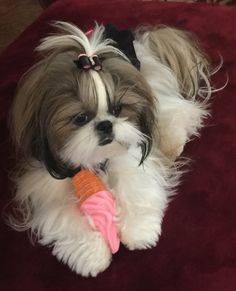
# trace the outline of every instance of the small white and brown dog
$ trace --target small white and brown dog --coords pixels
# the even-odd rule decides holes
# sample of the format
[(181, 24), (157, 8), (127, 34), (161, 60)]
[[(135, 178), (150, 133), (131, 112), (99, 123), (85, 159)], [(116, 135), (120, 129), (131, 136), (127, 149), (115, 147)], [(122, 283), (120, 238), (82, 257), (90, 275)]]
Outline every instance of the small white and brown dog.
[(82, 167), (95, 171), (113, 194), (117, 205), (117, 225), (121, 241), (130, 250), (151, 248), (155, 246), (161, 233), (161, 224), (169, 199), (178, 183), (180, 173), (174, 162), (183, 150), (185, 144), (194, 136), (198, 135), (204, 119), (208, 116), (207, 103), (212, 91), (209, 79), (210, 73), (207, 59), (189, 33), (168, 27), (141, 28), (133, 32), (127, 31), (119, 31), (113, 26), (97, 26), (88, 33), (84, 33), (76, 26), (63, 22), (57, 22), (53, 25), (61, 32), (44, 38), (37, 49), (43, 55), (42, 60), (31, 68), (20, 82), (12, 113), (12, 134), (16, 145), (22, 158), (16, 181), (17, 189), (15, 197), (21, 214), (21, 220), (11, 219), (11, 224), (18, 230), (30, 229), (40, 244), (52, 247), (52, 253), (74, 271), (84, 276), (95, 276), (109, 266), (112, 256), (111, 252), (100, 233), (91, 228), (87, 219), (80, 213), (70, 177)]

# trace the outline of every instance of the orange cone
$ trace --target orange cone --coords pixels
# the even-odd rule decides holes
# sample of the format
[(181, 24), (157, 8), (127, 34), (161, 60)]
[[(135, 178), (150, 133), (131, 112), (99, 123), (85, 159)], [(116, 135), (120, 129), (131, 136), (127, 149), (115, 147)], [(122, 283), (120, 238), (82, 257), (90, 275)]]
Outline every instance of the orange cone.
[(76, 174), (72, 179), (72, 181), (76, 194), (79, 199), (79, 204), (81, 205), (87, 198), (96, 193), (102, 191), (107, 191), (106, 187), (105, 186), (99, 177), (98, 177), (92, 172), (88, 170), (82, 170)]

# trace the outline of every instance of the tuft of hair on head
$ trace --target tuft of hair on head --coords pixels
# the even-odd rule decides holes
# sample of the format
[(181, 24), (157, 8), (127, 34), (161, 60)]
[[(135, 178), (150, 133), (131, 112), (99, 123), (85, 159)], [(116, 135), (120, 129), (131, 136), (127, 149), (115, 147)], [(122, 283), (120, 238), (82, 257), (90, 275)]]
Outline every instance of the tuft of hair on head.
[(35, 49), (42, 53), (49, 53), (53, 51), (54, 53), (58, 53), (66, 51), (72, 51), (80, 53), (84, 53), (90, 55), (99, 55), (110, 54), (112, 53), (123, 58), (127, 61), (130, 62), (128, 58), (118, 49), (114, 46), (115, 42), (111, 39), (104, 39), (104, 33), (105, 27), (102, 25), (98, 25), (95, 21), (95, 26), (91, 35), (88, 36), (81, 30), (76, 26), (70, 23), (61, 21), (54, 21), (51, 25), (58, 30), (58, 33), (52, 34), (42, 39), (40, 45)]

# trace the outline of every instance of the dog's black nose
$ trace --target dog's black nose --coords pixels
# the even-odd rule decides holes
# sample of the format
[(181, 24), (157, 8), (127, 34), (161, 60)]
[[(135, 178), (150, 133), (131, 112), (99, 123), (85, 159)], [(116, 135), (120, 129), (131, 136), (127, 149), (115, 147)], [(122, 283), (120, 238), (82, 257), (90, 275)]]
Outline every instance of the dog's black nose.
[(112, 133), (112, 129), (113, 125), (112, 124), (109, 120), (104, 120), (106, 121), (103, 121), (97, 124), (96, 129), (102, 133), (107, 134), (108, 134)]

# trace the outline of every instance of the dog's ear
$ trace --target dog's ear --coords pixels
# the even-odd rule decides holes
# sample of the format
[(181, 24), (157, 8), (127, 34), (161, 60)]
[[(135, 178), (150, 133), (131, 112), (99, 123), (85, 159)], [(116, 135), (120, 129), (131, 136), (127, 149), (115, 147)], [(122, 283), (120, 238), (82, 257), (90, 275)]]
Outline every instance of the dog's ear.
[[(41, 61), (30, 69), (23, 77), (19, 83), (17, 92), (15, 97), (10, 115), (10, 129), (12, 138), (19, 156), (21, 158), (28, 162), (33, 158), (42, 162), (53, 177), (60, 179), (70, 176), (74, 173), (74, 170), (66, 167), (58, 156), (55, 147), (51, 145), (54, 141), (50, 134), (52, 115), (48, 109), (50, 102), (46, 102), (49, 97), (45, 88), (45, 76), (48, 72), (46, 70), (47, 62)], [(50, 83), (46, 84), (50, 87)]]
[(16, 94), (10, 115), (10, 126), (11, 134), (12, 138), (17, 150), (26, 157), (32, 155), (33, 152), (38, 152), (39, 134), (39, 125), (38, 120), (40, 101), (40, 91), (41, 81), (43, 73), (43, 68), (42, 63), (38, 63), (27, 72), (19, 82)]
[(154, 54), (159, 58), (161, 62), (169, 67), (176, 75), (181, 93), (187, 99), (191, 98), (195, 98), (199, 93), (199, 91), (201, 80), (205, 82), (209, 78), (210, 74), (209, 69), (209, 63), (206, 56), (201, 50), (196, 39), (188, 32), (164, 26), (154, 28), (149, 34), (148, 32), (148, 37), (149, 45)]

